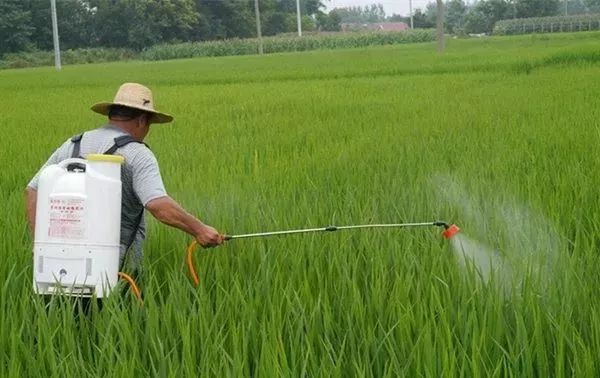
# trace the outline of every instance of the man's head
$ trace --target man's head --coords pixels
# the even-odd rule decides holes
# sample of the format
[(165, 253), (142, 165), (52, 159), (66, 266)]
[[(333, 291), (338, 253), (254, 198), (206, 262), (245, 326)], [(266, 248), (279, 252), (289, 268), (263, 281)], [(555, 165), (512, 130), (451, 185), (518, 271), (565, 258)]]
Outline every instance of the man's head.
[(125, 130), (135, 138), (141, 141), (145, 138), (149, 131), (149, 126), (150, 128), (152, 114), (148, 112), (134, 108), (128, 107), (121, 105), (110, 105), (108, 113), (108, 118), (112, 124)]
[(172, 121), (173, 117), (167, 114), (155, 110), (152, 93), (150, 89), (140, 84), (134, 83), (124, 83), (118, 90), (112, 102), (104, 102), (93, 105), (91, 109), (95, 112), (108, 116), (112, 123), (126, 130), (136, 138), (141, 140), (147, 135), (148, 131), (149, 125), (153, 123), (167, 123)]

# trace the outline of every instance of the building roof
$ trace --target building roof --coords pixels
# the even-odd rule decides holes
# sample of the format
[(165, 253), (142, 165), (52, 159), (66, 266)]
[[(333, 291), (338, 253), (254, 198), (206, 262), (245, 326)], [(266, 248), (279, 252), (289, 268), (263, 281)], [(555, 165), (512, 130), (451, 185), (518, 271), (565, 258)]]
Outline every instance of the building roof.
[(378, 23), (368, 24), (368, 29), (374, 30), (393, 31), (400, 31), (407, 30), (410, 28), (409, 27), (406, 23), (402, 22), (385, 22), (381, 23)]
[(341, 23), (342, 30), (365, 30), (388, 31), (402, 31), (410, 29), (407, 23), (401, 22), (381, 22), (379, 23)]

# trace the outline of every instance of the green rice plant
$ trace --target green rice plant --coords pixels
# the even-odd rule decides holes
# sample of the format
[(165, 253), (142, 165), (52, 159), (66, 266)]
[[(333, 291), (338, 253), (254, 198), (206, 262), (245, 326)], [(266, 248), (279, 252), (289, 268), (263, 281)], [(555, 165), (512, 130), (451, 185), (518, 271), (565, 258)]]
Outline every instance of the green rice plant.
[[(549, 35), (547, 39), (525, 36), (449, 41), (446, 55), (437, 55), (434, 43), (383, 46), (345, 50), (147, 62), (130, 62), (65, 66), (61, 72), (45, 68), (0, 71), (3, 148), (0, 153), (0, 246), (4, 258), (0, 270), (0, 376), (383, 376), (597, 376), (600, 371), (599, 258), (600, 212), (597, 187), (600, 98), (597, 32)], [(229, 234), (314, 226), (443, 219), (457, 223), (479, 252), (493, 251), (505, 263), (484, 274), (474, 259), (460, 265), (460, 255), (433, 229), (363, 231), (234, 241), (215, 249), (198, 251), (194, 259), (201, 285), (193, 287), (182, 264), (189, 237), (151, 220), (145, 249), (144, 308), (129, 295), (111, 295), (103, 310), (86, 317), (66, 298), (54, 297), (49, 304), (32, 293), (31, 239), (25, 227), (23, 190), (27, 182), (56, 146), (75, 133), (96, 127), (105, 120), (88, 110), (92, 103), (111, 98), (122, 81), (139, 81), (153, 88), (159, 108), (176, 115), (173, 125), (152, 126), (148, 141), (158, 159), (169, 194), (208, 223)]]

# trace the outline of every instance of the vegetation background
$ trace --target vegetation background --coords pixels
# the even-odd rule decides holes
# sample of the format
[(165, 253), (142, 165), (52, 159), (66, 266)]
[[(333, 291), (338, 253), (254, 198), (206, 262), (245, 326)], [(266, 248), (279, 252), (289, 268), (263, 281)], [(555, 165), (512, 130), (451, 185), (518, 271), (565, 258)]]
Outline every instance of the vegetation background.
[[(253, 0), (84, 0), (57, 0), (58, 25), (62, 50), (89, 48), (125, 48), (137, 51), (158, 44), (256, 37), (255, 17)], [(452, 34), (479, 33), (491, 33), (496, 22), (500, 20), (563, 15), (573, 15), (600, 12), (600, 0), (483, 0), (469, 6), (462, 0), (451, 0), (446, 2), (445, 29)], [(3, 0), (0, 4), (0, 60), (4, 54), (26, 51), (52, 49), (52, 28), (50, 16), (50, 2), (46, 0)], [(402, 21), (409, 23), (409, 15), (386, 15), (381, 4), (361, 7), (337, 8), (325, 13), (324, 3), (319, 0), (300, 0), (303, 31), (319, 30), (324, 31), (339, 31), (342, 23), (361, 23), (391, 21)], [(296, 0), (260, 0), (262, 34), (267, 36), (296, 31)], [(415, 28), (433, 28), (437, 15), (436, 2), (431, 2), (423, 9), (415, 9), (413, 19)]]

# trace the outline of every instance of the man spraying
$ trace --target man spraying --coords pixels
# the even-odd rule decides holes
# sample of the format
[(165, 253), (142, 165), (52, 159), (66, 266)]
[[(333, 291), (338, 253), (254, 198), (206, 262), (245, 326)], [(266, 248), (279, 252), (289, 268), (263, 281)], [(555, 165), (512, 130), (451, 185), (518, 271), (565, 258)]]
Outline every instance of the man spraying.
[(155, 110), (151, 89), (137, 83), (124, 83), (118, 90), (112, 102), (104, 102), (93, 105), (91, 109), (97, 113), (108, 116), (108, 123), (101, 127), (70, 138), (54, 152), (42, 168), (30, 182), (26, 190), (27, 200), (27, 216), (30, 229), (33, 234), (35, 227), (37, 191), (40, 172), (49, 165), (58, 163), (69, 158), (85, 156), (89, 154), (114, 154), (123, 156), (125, 161), (122, 171), (122, 193), (120, 239), (120, 266), (127, 264), (128, 269), (138, 274), (141, 269), (145, 232), (144, 209), (148, 210), (154, 217), (163, 223), (181, 230), (193, 236), (202, 247), (213, 247), (223, 243), (223, 236), (212, 227), (207, 225), (186, 211), (174, 200), (168, 196), (161, 177), (158, 163), (153, 153), (143, 141), (149, 132), (151, 124), (169, 123), (173, 120), (172, 116)]

